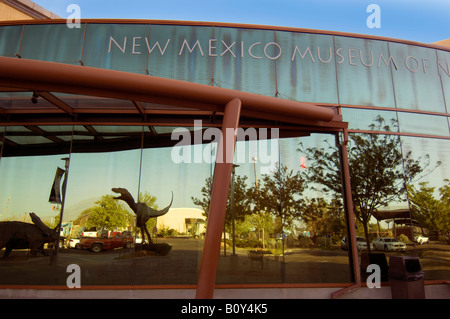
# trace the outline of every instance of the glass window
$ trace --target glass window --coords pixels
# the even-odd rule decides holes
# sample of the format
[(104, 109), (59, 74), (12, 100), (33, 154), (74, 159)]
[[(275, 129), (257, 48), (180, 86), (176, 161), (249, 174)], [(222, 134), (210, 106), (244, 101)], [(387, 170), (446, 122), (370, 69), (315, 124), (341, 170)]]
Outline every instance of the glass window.
[[(149, 25), (105, 24), (88, 24), (86, 27), (86, 33), (82, 60), (84, 65), (95, 67), (129, 72), (142, 74), (146, 74), (148, 59), (148, 52), (146, 42), (149, 35)], [(97, 40), (99, 34), (103, 35), (101, 41)]]
[[(23, 147), (24, 141), (9, 139), (8, 135), (22, 130), (17, 127), (7, 127), (6, 130), (0, 167), (0, 178), (2, 182), (0, 194), (0, 201), (2, 205), (0, 230), (3, 257), (8, 256), (0, 266), (0, 283), (12, 285), (53, 285), (56, 267), (55, 256), (55, 246), (58, 235), (59, 216), (63, 199), (64, 199), (63, 187), (66, 176), (69, 153), (54, 155), (34, 155), (12, 156), (10, 154), (19, 153), (12, 149)], [(60, 185), (54, 188), (53, 185)]]
[(311, 136), (292, 139), (282, 139), (281, 144), (281, 161), (280, 171), (282, 200), (281, 202), (283, 230), (281, 236), (284, 253), (282, 268), (287, 283), (344, 283), (352, 280), (348, 248), (342, 247), (342, 239), (347, 236), (346, 217), (345, 210), (343, 206), (341, 176), (338, 151), (334, 135), (320, 134), (312, 134)]
[(431, 115), (410, 113), (404, 112), (398, 112), (398, 117), (400, 132), (415, 133), (431, 135), (449, 136), (449, 132), (448, 121), (447, 117)]
[(21, 37), (23, 26), (19, 25), (20, 26), (2, 26), (0, 29), (0, 55), (8, 57), (16, 57), (19, 52)]
[(20, 54), (21, 58), (56, 62), (74, 64), (79, 64), (81, 59), (85, 24), (82, 24), (82, 28), (68, 28), (66, 24), (50, 24), (46, 25), (25, 25), (24, 29)]
[(450, 168), (448, 161), (450, 154), (450, 140), (409, 137), (402, 137), (403, 153), (418, 161), (419, 173), (412, 179), (408, 181), (408, 192), (412, 222), (401, 224), (396, 229), (397, 234), (402, 236), (408, 247), (414, 247), (414, 255), (419, 257), (425, 276), (425, 280), (437, 280), (448, 279), (450, 275), (449, 233), (448, 231), (450, 223), (448, 207), (449, 201), (449, 184)]
[[(341, 108), (343, 118), (343, 122), (344, 121), (349, 123), (349, 129), (364, 130), (373, 130), (374, 120), (378, 118), (382, 118), (387, 123), (397, 123), (397, 116), (396, 112), (390, 111), (385, 111), (365, 109), (347, 108)], [(396, 132), (398, 131), (398, 127), (395, 125), (388, 128)], [(386, 130), (382, 127), (380, 127), (381, 132), (382, 131)]]
[(395, 108), (391, 71), (394, 67), (391, 61), (387, 43), (383, 41), (370, 40), (335, 36), (335, 44), (337, 76), (339, 88), (339, 100), (341, 104), (387, 107)]
[(393, 69), (393, 74), (396, 102), (396, 107), (404, 109), (410, 109), (446, 113), (441, 81), (438, 72), (436, 51), (432, 49), (421, 47), (395, 43), (389, 43), (390, 52), (394, 58), (397, 65), (397, 69)]
[(450, 52), (443, 51), (439, 50), (436, 50), (438, 59), (438, 73), (439, 73), (443, 89), (444, 96), (447, 110), (448, 113), (449, 111), (450, 99)]
[[(148, 71), (150, 75), (155, 76), (211, 85), (213, 75), (211, 57), (209, 53), (210, 39), (213, 39), (213, 27), (181, 26), (158, 25), (150, 25), (149, 46), (142, 44), (142, 48), (149, 52)], [(218, 49), (220, 44), (216, 43)]]
[(333, 36), (290, 32), (285, 32), (277, 31), (275, 34), (276, 41), (283, 50), (281, 55), (277, 60), (277, 88), (278, 92), (282, 98), (306, 102), (329, 103), (338, 103), (335, 62), (336, 58), (334, 50)]
[(232, 177), (230, 189), (234, 190), (230, 195), (225, 229), (223, 236), (225, 243), (222, 248), (217, 278), (217, 282), (222, 284), (247, 283), (273, 284), (278, 283), (339, 283), (351, 281), (348, 252), (341, 249), (340, 241), (346, 233), (345, 220), (342, 204), (334, 206), (333, 196), (323, 191), (318, 192), (311, 188), (305, 171), (310, 169), (311, 161), (299, 150), (302, 142), (309, 147), (322, 147), (325, 143), (326, 135), (315, 135), (308, 137), (262, 141), (252, 144), (248, 141), (237, 147), (238, 151), (245, 151), (245, 160), (237, 154), (235, 160), (236, 165)]
[(272, 96), (276, 95), (276, 58), (282, 53), (280, 47), (274, 39), (274, 33), (267, 31), (248, 29), (226, 28), (221, 28), (215, 27), (213, 40), (210, 40), (211, 55), (213, 56), (213, 76), (215, 84), (221, 87)]

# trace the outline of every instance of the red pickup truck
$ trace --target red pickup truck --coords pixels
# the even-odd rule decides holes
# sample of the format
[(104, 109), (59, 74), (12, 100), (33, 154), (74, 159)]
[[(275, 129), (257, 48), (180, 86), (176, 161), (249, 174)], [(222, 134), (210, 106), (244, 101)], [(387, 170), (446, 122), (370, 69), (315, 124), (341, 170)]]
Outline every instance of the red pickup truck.
[(80, 238), (80, 243), (83, 249), (89, 249), (92, 251), (97, 253), (103, 250), (108, 250), (118, 248), (126, 248), (129, 243), (129, 239), (123, 236), (121, 232), (113, 232), (110, 237), (84, 237)]

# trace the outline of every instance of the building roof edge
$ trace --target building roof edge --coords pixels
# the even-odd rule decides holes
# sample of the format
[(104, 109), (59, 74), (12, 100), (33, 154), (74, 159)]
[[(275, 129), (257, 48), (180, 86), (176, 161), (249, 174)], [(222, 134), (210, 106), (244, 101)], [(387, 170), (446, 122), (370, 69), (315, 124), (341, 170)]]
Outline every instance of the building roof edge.
[(3, 0), (1, 1), (17, 10), (26, 14), (33, 18), (38, 19), (60, 19), (61, 17), (54, 13), (40, 6), (34, 2), (29, 0)]

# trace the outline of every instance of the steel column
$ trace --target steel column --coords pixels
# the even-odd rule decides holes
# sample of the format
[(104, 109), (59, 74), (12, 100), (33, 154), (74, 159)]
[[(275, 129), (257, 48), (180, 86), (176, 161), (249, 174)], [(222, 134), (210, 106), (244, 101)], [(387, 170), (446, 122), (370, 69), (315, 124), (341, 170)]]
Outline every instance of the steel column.
[(348, 130), (345, 128), (343, 129), (344, 139), (340, 146), (341, 164), (343, 178), (342, 179), (344, 191), (344, 203), (348, 215), (349, 241), (351, 249), (352, 261), (352, 266), (355, 282), (354, 284), (346, 288), (333, 293), (332, 296), (333, 299), (337, 298), (346, 293), (361, 287), (361, 280), (356, 239), (356, 232), (354, 211), (351, 188), (350, 172), (349, 167), (347, 144), (348, 144)]
[(220, 140), (218, 148), (213, 181), (210, 208), (209, 212), (204, 246), (197, 285), (196, 298), (201, 299), (212, 299), (214, 292), (215, 282), (220, 252), (221, 234), (224, 226), (230, 181), (233, 165), (234, 150), (236, 141), (236, 134), (239, 122), (241, 107), (241, 100), (236, 98), (226, 104), (222, 126), (222, 136)]

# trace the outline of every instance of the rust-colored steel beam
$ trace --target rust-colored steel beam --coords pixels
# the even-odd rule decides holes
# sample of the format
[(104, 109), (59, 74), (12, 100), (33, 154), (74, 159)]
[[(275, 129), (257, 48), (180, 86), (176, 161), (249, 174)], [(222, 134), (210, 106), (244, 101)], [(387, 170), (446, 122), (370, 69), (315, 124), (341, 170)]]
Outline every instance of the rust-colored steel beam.
[(166, 97), (216, 105), (218, 107), (212, 107), (214, 111), (223, 111), (223, 106), (236, 97), (241, 100), (243, 109), (256, 111), (260, 113), (288, 116), (293, 119), (321, 121), (331, 121), (336, 117), (334, 112), (331, 108), (317, 106), (313, 104), (288, 100), (267, 96), (195, 83), (112, 70), (50, 62), (4, 57), (0, 57), (0, 86), (52, 92), (58, 92), (125, 99), (143, 102), (149, 101), (149, 97)]
[(351, 249), (352, 263), (352, 267), (354, 275), (354, 284), (341, 290), (334, 292), (331, 296), (333, 300), (351, 291), (361, 287), (361, 279), (359, 262), (358, 257), (358, 251), (356, 239), (356, 233), (354, 209), (352, 197), (349, 165), (347, 143), (348, 145), (348, 130), (344, 127), (343, 132), (344, 139), (340, 146), (341, 160), (341, 165), (343, 177), (344, 201), (348, 215), (349, 241)]
[(226, 209), (231, 175), (233, 165), (234, 149), (236, 141), (236, 134), (239, 122), (241, 107), (241, 101), (236, 98), (226, 104), (222, 128), (222, 136), (220, 140), (217, 154), (212, 189), (210, 209), (209, 213), (204, 246), (197, 285), (196, 298), (201, 299), (211, 299), (213, 296), (217, 269), (220, 252), (221, 234), (224, 226)]

